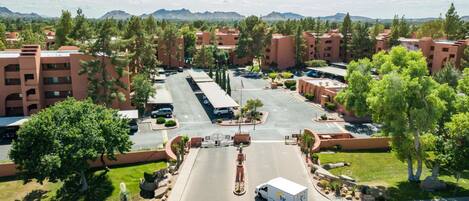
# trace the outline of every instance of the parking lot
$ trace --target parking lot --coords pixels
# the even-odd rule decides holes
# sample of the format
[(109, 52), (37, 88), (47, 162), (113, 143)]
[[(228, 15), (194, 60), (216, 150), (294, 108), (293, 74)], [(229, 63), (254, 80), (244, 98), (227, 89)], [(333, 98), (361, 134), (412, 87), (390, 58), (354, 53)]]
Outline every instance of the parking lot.
[[(317, 118), (324, 113), (324, 109), (314, 107), (295, 97), (287, 91), (281, 89), (273, 90), (265, 88), (269, 85), (267, 80), (252, 78), (245, 78), (234, 74), (230, 70), (230, 79), (233, 99), (239, 103), (241, 88), (241, 80), (243, 83), (243, 105), (249, 99), (258, 98), (263, 102), (264, 106), (258, 110), (269, 112), (269, 116), (264, 124), (253, 126), (243, 126), (242, 130), (250, 133), (253, 140), (282, 140), (285, 135), (296, 133), (305, 128), (310, 128), (319, 133), (342, 132), (347, 124), (341, 123), (320, 123), (312, 121), (313, 118)], [(166, 80), (166, 85), (172, 96), (174, 103), (174, 114), (180, 124), (178, 128), (166, 131), (152, 131), (148, 124), (140, 124), (138, 132), (131, 136), (133, 143), (133, 149), (148, 149), (155, 148), (163, 143), (164, 136), (170, 138), (177, 135), (200, 136), (206, 136), (214, 133), (218, 133), (226, 135), (232, 135), (239, 130), (237, 126), (219, 126), (212, 123), (213, 117), (209, 108), (201, 102), (187, 80), (188, 73), (186, 72), (173, 74), (169, 75)], [(10, 148), (10, 144), (0, 144), (0, 160), (4, 160), (8, 159), (8, 151)]]
[(307, 187), (309, 200), (322, 200), (322, 198), (314, 189), (308, 178), (307, 171), (303, 163), (297, 146), (284, 145), (283, 143), (253, 143), (249, 146), (244, 148), (244, 152), (246, 155), (245, 169), (247, 186), (245, 195), (238, 197), (233, 194), (235, 174), (236, 157), (237, 151), (235, 147), (210, 148), (200, 150), (197, 156), (185, 189), (180, 200), (192, 200), (196, 201), (217, 200), (222, 200), (226, 201), (235, 200), (255, 200), (255, 196), (254, 191), (256, 186), (269, 180), (278, 177), (282, 177)]

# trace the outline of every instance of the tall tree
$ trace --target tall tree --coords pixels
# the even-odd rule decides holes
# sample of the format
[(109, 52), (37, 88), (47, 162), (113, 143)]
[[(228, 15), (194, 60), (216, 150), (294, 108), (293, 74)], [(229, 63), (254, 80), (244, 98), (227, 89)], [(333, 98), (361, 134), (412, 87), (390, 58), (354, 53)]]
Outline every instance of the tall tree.
[(155, 89), (154, 89), (151, 81), (146, 74), (138, 74), (133, 77), (131, 85), (132, 86), (131, 88), (134, 93), (134, 94), (132, 98), (132, 102), (138, 109), (141, 115), (144, 112), (145, 106), (151, 96), (155, 95), (156, 93)]
[(33, 32), (33, 31), (30, 24), (26, 25), (22, 32), (20, 34), (20, 44), (37, 44), (44, 48), (45, 45), (45, 36), (41, 33), (37, 33)]
[(73, 23), (72, 19), (71, 14), (68, 10), (63, 10), (60, 18), (56, 26), (56, 34), (55, 43), (57, 48), (62, 46), (64, 45), (68, 45), (70, 42), (69, 38), (69, 34), (71, 33), (73, 27)]
[(367, 97), (370, 91), (370, 83), (374, 82), (373, 76), (371, 71), (373, 67), (373, 65), (370, 60), (365, 58), (357, 61), (353, 61), (348, 64), (345, 79), (348, 83), (348, 87), (338, 93), (335, 99), (340, 103), (345, 106), (346, 110), (352, 112), (356, 115), (360, 117), (365, 116), (370, 114), (370, 111), (366, 102)]
[(212, 50), (211, 48), (204, 45), (203, 44), (199, 50), (197, 50), (197, 51), (195, 55), (194, 54), (193, 65), (196, 67), (207, 68), (211, 69), (214, 67), (215, 63), (215, 59), (213, 55)]
[(231, 96), (231, 90), (230, 77), (228, 72), (226, 75), (227, 76), (226, 79), (226, 93)]
[(445, 16), (445, 23), (444, 28), (445, 26), (445, 31), (446, 35), (449, 40), (453, 40), (464, 39), (460, 35), (459, 37), (460, 30), (459, 30), (462, 24), (462, 22), (458, 14), (457, 13), (453, 3), (451, 3), (450, 7), (447, 12)]
[(314, 29), (315, 37), (315, 49), (314, 47), (315, 57), (316, 59), (320, 59), (321, 58), (320, 53), (320, 42), (323, 32), (321, 30), (321, 21), (319, 17), (317, 17), (315, 25), (315, 31)]
[(270, 46), (272, 35), (272, 31), (266, 23), (259, 18), (255, 16), (250, 16), (243, 20), (239, 24), (239, 28), (240, 32), (238, 45), (236, 51), (238, 58), (245, 58), (243, 57), (253, 58), (257, 59), (259, 64), (262, 64), (261, 60), (264, 56), (266, 47)]
[(160, 39), (161, 44), (159, 44), (162, 48), (166, 57), (167, 57), (168, 61), (168, 65), (169, 67), (173, 66), (172, 64), (172, 60), (174, 59), (178, 59), (178, 56), (182, 56), (183, 55), (178, 55), (182, 47), (178, 40), (180, 39), (180, 33), (175, 24), (171, 23), (169, 23), (164, 26), (163, 25), (163, 30), (161, 34)]
[(100, 154), (111, 160), (116, 160), (115, 153), (122, 153), (130, 151), (132, 143), (129, 139), (128, 132), (129, 134), (128, 120), (122, 118), (116, 110), (110, 109), (94, 104), (90, 101), (76, 101), (73, 97), (42, 110), (35, 115), (18, 130), (18, 139), (13, 142), (10, 153), (10, 157), (18, 167), (20, 176), (25, 182), (29, 182), (35, 179), (41, 183), (46, 180), (53, 182), (62, 181), (69, 182), (76, 178), (80, 178), (82, 186), (80, 190), (82, 192), (88, 189), (85, 173), (90, 169), (89, 161), (97, 159)]
[[(395, 47), (387, 54), (380, 54), (380, 58), (374, 58), (380, 60), (381, 66), (376, 66), (381, 74), (381, 79), (371, 83), (371, 89), (368, 95), (367, 101), (374, 121), (383, 124), (383, 132), (392, 136), (392, 147), (398, 158), (403, 161), (407, 162), (408, 170), (408, 181), (419, 181), (422, 173), (422, 168), (423, 162), (426, 157), (426, 146), (422, 140), (422, 136), (426, 133), (432, 131), (435, 127), (444, 110), (444, 102), (435, 94), (435, 90), (439, 85), (429, 76), (426, 61), (420, 52), (407, 51), (404, 47)], [(416, 162), (417, 166), (414, 173), (413, 163)]]
[(307, 52), (306, 47), (307, 49), (305, 38), (304, 40), (303, 31), (301, 25), (298, 25), (295, 32), (295, 66), (298, 67), (302, 67), (304, 64), (305, 57)]
[(82, 44), (91, 39), (92, 35), (92, 30), (88, 21), (82, 12), (80, 8), (77, 10), (77, 14), (74, 20), (74, 25), (70, 33), (70, 38), (74, 40), (78, 41)]
[(348, 62), (348, 54), (349, 56), (348, 48), (350, 44), (350, 36), (352, 33), (352, 24), (351, 19), (349, 14), (348, 12), (344, 18), (341, 29), (341, 32), (343, 36), (343, 41), (341, 44), (342, 47), (341, 47), (343, 54), (342, 58), (344, 62)]
[(390, 41), (389, 41), (391, 46), (394, 46), (399, 45), (399, 40), (400, 34), (399, 27), (400, 29), (399, 23), (399, 19), (397, 15), (395, 15), (393, 20), (392, 23), (391, 28), (391, 32)]
[[(95, 41), (85, 48), (85, 54), (93, 56), (95, 58), (87, 62), (83, 60), (81, 64), (82, 68), (79, 73), (80, 75), (85, 74), (87, 75), (88, 83), (88, 96), (96, 103), (103, 104), (107, 106), (110, 106), (114, 100), (125, 101), (125, 95), (119, 90), (127, 87), (121, 80), (125, 73), (125, 69), (129, 63), (128, 59), (119, 52), (114, 41), (113, 42), (112, 37), (118, 34), (115, 28), (115, 23), (110, 19), (106, 19), (100, 23), (97, 37)], [(110, 63), (113, 67), (108, 67)], [(116, 76), (112, 76), (115, 72)]]
[(355, 26), (350, 43), (351, 55), (353, 56), (352, 59), (370, 58), (371, 57), (373, 52), (374, 52), (374, 45), (372, 39), (368, 34), (368, 29), (367, 24), (364, 24), (360, 22), (359, 22), (355, 24)]
[(145, 31), (148, 35), (157, 35), (157, 23), (153, 15), (149, 15), (144, 21), (144, 25)]
[(463, 52), (461, 59), (461, 69), (469, 68), (469, 46), (466, 46)]
[(4, 50), (6, 47), (6, 26), (2, 23), (0, 23), (0, 50)]
[(191, 26), (186, 25), (181, 28), (182, 35), (184, 39), (184, 56), (185, 60), (189, 60), (189, 61), (193, 58), (195, 53), (196, 53), (196, 34), (195, 29)]
[(410, 26), (405, 19), (405, 16), (402, 16), (400, 21), (399, 22), (399, 30), (398, 28), (399, 33), (399, 37), (409, 37), (411, 28), (410, 27)]

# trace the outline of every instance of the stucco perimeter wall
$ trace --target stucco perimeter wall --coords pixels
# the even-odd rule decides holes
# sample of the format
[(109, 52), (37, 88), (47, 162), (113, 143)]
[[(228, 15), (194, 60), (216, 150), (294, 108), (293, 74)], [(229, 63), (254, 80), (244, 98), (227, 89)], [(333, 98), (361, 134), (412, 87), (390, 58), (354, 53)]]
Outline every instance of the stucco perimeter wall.
[(390, 147), (390, 138), (350, 138), (346, 139), (337, 139), (325, 140), (321, 140), (320, 146), (320, 150), (322, 148), (331, 148), (335, 146), (336, 145), (340, 145), (343, 151), (344, 150), (357, 150), (378, 149), (389, 149)]
[(332, 148), (337, 145), (341, 146), (342, 150), (356, 150), (379, 149), (390, 149), (390, 138), (351, 138), (333, 139), (321, 140), (318, 134), (315, 133), (309, 129), (305, 129), (304, 134), (310, 135), (314, 135), (315, 142), (312, 148), (312, 152), (318, 152), (322, 149)]

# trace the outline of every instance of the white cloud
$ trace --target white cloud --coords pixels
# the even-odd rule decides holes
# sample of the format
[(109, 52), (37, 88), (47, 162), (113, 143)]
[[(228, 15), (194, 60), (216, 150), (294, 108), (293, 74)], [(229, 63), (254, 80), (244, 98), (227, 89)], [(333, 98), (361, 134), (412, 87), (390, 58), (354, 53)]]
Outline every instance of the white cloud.
[(364, 0), (102, 0), (98, 1), (94, 0), (1, 0), (0, 6), (5, 6), (14, 11), (23, 12), (34, 12), (48, 16), (59, 16), (62, 9), (75, 10), (79, 7), (83, 9), (85, 14), (91, 17), (98, 17), (111, 10), (123, 10), (133, 14), (139, 15), (145, 13), (149, 13), (162, 8), (169, 9), (176, 9), (185, 8), (195, 11), (235, 11), (245, 15), (263, 15), (272, 11), (289, 12), (295, 12), (307, 16), (319, 16), (330, 15), (340, 12), (349, 12), (353, 15), (357, 15), (381, 18), (392, 18), (395, 14), (404, 15), (407, 17), (422, 17), (439, 16), (440, 13), (445, 13), (451, 2), (454, 2), (457, 9), (460, 15), (469, 15), (469, 0)]

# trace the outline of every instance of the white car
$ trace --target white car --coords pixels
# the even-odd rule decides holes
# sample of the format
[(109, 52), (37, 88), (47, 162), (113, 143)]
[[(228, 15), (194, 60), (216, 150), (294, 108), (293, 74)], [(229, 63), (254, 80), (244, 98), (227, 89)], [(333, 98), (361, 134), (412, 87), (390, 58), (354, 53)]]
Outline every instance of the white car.
[(234, 112), (229, 108), (216, 108), (213, 110), (213, 114), (216, 115), (232, 114)]

